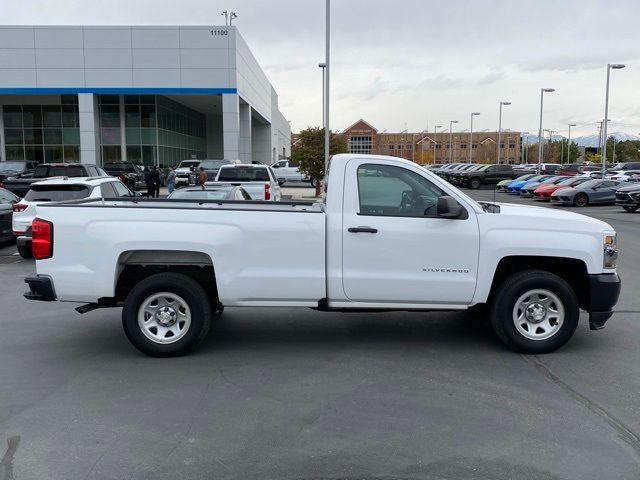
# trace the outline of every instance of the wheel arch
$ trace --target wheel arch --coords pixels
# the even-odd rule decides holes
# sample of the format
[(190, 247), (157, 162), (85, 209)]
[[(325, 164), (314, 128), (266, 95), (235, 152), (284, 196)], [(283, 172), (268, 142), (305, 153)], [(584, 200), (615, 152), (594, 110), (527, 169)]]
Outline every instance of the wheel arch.
[(179, 273), (191, 278), (202, 286), (209, 296), (213, 310), (220, 304), (213, 260), (209, 254), (203, 252), (186, 250), (129, 250), (123, 252), (119, 255), (116, 269), (114, 293), (116, 302), (120, 303), (125, 301), (128, 294), (133, 287), (142, 280), (152, 275), (160, 273)]
[(589, 278), (587, 266), (583, 260), (575, 258), (540, 256), (512, 255), (501, 258), (494, 273), (491, 286), (487, 300), (487, 304), (491, 301), (496, 291), (504, 280), (510, 276), (516, 273), (527, 270), (540, 270), (547, 271), (556, 275), (566, 281), (573, 290), (578, 298), (580, 307), (584, 308), (589, 305)]

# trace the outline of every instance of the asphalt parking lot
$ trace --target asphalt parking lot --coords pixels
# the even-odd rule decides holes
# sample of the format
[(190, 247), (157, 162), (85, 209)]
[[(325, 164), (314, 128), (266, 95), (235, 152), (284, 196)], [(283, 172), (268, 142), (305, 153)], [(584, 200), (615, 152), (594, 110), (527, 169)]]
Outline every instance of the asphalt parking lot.
[[(0, 247), (0, 480), (45, 479), (522, 479), (638, 479), (640, 473), (640, 213), (630, 215), (616, 206), (576, 209), (610, 223), (619, 232), (620, 266), (623, 288), (617, 312), (602, 331), (590, 332), (585, 315), (572, 341), (557, 353), (541, 356), (522, 356), (506, 350), (479, 316), (467, 313), (330, 314), (304, 310), (266, 309), (227, 309), (202, 348), (188, 358), (154, 359), (141, 355), (127, 341), (120, 325), (120, 309), (103, 309), (80, 316), (68, 304), (23, 301), (23, 278), (34, 271), (34, 263), (15, 256), (13, 246)], [(477, 199), (493, 200), (492, 190), (472, 192)], [(499, 193), (498, 201), (521, 201)]]

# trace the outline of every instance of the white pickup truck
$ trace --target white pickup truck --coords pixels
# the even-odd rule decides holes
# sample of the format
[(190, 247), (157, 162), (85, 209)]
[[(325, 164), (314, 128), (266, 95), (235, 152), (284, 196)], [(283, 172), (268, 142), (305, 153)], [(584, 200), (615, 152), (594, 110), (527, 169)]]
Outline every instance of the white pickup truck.
[[(330, 165), (326, 203), (204, 201), (140, 199), (80, 200), (75, 203), (42, 205), (32, 227), (37, 276), (25, 279), (31, 290), (24, 297), (34, 300), (86, 303), (76, 309), (82, 313), (98, 308), (122, 306), (122, 322), (128, 338), (139, 350), (154, 356), (180, 355), (190, 351), (205, 337), (212, 321), (227, 307), (308, 307), (324, 311), (462, 310), (486, 304), (495, 333), (513, 350), (532, 353), (550, 352), (568, 341), (577, 327), (580, 308), (588, 312), (591, 329), (600, 329), (611, 316), (621, 288), (616, 269), (616, 234), (611, 226), (593, 218), (554, 209), (506, 204), (480, 204), (417, 164), (393, 157), (346, 154), (334, 156)], [(281, 247), (283, 240), (287, 242), (287, 256), (274, 257), (270, 252)]]
[(232, 164), (221, 166), (216, 175), (215, 181), (204, 183), (208, 186), (241, 186), (250, 195), (253, 200), (270, 201), (280, 202), (282, 196), (281, 185), (284, 184), (284, 179), (277, 180), (273, 172), (269, 166), (261, 164)]

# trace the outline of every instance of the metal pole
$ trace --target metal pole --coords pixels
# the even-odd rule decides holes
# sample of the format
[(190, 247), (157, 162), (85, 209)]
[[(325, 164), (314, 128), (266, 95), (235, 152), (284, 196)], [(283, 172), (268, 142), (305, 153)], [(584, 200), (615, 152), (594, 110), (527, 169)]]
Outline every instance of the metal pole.
[(472, 134), (473, 136), (473, 113), (471, 113), (470, 120), (470, 124), (469, 145), (469, 153), (468, 158), (470, 164), (472, 161), (472, 155), (473, 139)]
[(453, 159), (453, 145), (452, 132), (453, 134), (452, 128), (453, 124), (459, 122), (456, 120), (451, 120), (450, 122), (449, 137), (449, 163), (452, 163)]
[(497, 164), (500, 164), (501, 152), (501, 147), (500, 143), (501, 139), (501, 126), (502, 112), (503, 102), (500, 102), (499, 109), (499, 122), (498, 137), (497, 148), (498, 152), (497, 157)]
[(543, 153), (543, 140), (542, 136), (543, 130), (542, 131), (543, 119), (543, 107), (544, 89), (542, 87), (540, 97), (540, 113), (539, 124), (538, 147), (538, 166), (537, 173), (540, 174), (541, 170), (542, 157)]
[(607, 64), (606, 88), (605, 101), (605, 111), (603, 124), (602, 131), (602, 139), (603, 137), (602, 145), (601, 168), (602, 178), (605, 178), (606, 153), (607, 135), (608, 112), (609, 90), (610, 76), (611, 64)]
[(322, 122), (323, 130), (325, 127), (325, 70), (326, 64), (324, 63), (320, 63), (317, 65), (321, 68), (322, 74)]
[(324, 130), (325, 136), (324, 140), (325, 172), (325, 177), (327, 173), (330, 153), (330, 124), (329, 120), (330, 116), (329, 104), (330, 90), (330, 0), (326, 0), (326, 34), (325, 57), (325, 72), (324, 105)]
[(561, 154), (560, 165), (564, 164), (563, 163), (564, 147), (564, 139), (561, 139)]
[(568, 138), (567, 147), (568, 145), (567, 152), (568, 159), (567, 163), (571, 163), (570, 153), (571, 149), (570, 150), (571, 142), (571, 130), (572, 124), (569, 124)]
[(432, 163), (436, 164), (436, 145), (437, 143), (436, 139), (437, 129), (442, 127), (440, 126), (435, 126), (434, 129), (434, 148), (433, 161)]

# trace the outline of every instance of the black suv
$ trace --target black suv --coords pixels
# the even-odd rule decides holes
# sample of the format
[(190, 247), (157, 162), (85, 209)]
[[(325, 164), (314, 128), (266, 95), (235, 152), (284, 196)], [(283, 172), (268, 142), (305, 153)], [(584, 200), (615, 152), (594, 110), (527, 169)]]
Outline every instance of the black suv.
[(459, 184), (472, 189), (477, 189), (481, 187), (481, 185), (495, 185), (503, 180), (516, 178), (511, 164), (494, 164), (492, 165), (485, 165), (476, 170), (466, 172), (462, 172), (459, 178)]
[(22, 198), (29, 190), (32, 183), (54, 177), (90, 177), (109, 176), (103, 169), (91, 164), (67, 163), (43, 163), (36, 166), (32, 175), (27, 178), (20, 178), (10, 179), (3, 181), (4, 188), (12, 192), (16, 195)]
[(640, 183), (637, 184), (620, 188), (616, 192), (616, 199), (615, 201), (616, 205), (620, 206), (626, 211), (631, 213), (637, 211), (640, 207)]
[(134, 190), (142, 189), (146, 186), (143, 169), (138, 165), (131, 162), (111, 162), (104, 164), (104, 170), (110, 175), (119, 178), (129, 189)]

